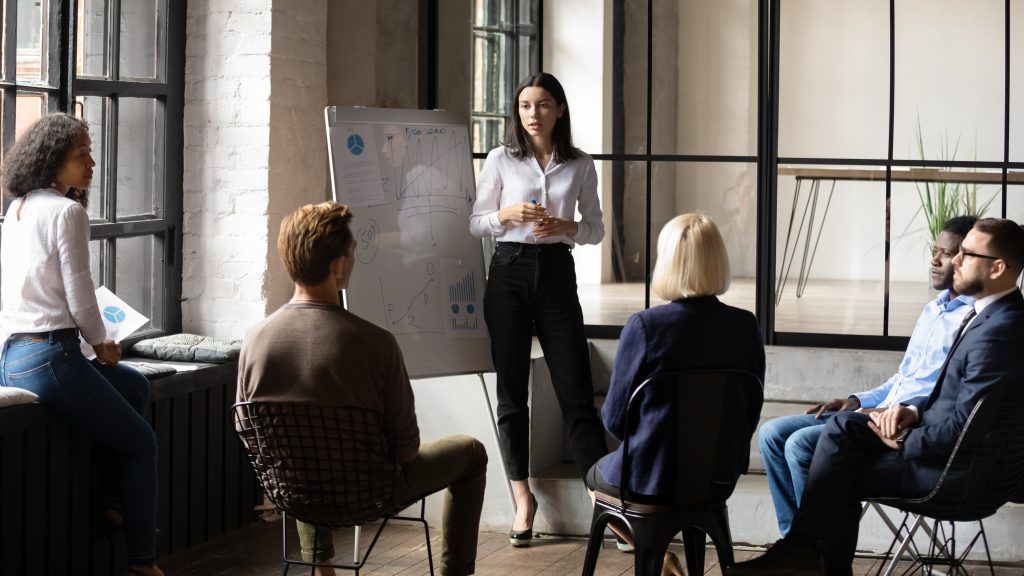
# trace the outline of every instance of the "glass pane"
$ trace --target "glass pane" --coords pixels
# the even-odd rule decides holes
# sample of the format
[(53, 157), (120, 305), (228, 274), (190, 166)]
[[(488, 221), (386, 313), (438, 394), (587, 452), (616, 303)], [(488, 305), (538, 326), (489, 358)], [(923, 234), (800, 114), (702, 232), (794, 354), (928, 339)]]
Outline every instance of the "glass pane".
[(526, 25), (536, 25), (539, 20), (538, 14), (539, 12), (539, 4), (538, 0), (519, 0), (518, 5), (519, 9), (518, 20), (519, 24)]
[[(957, 0), (902, 0), (896, 3), (896, 88), (894, 136), (894, 157), (902, 159), (969, 160), (1002, 161), (1004, 148), (1004, 93), (1005, 87), (1004, 0), (979, 0), (967, 4)], [(918, 144), (918, 133), (923, 141), (923, 150)], [(863, 42), (856, 49), (863, 50)]]
[(79, 76), (102, 77), (107, 77), (106, 61), (107, 33), (106, 0), (79, 0), (78, 7), (78, 26), (76, 35), (77, 51), (76, 71)]
[[(622, 81), (620, 87), (612, 86), (610, 90), (613, 99), (606, 105), (611, 111), (608, 118), (598, 125), (604, 125), (606, 121), (622, 127), (621, 142), (621, 149), (616, 149), (611, 142), (607, 142), (603, 150), (589, 150), (593, 152), (602, 152), (643, 154), (647, 153), (647, 69), (648, 65), (647, 0), (632, 0), (626, 4), (624, 13), (622, 49)], [(602, 90), (583, 96), (592, 98), (606, 92)], [(621, 93), (621, 106), (617, 101)], [(544, 59), (549, 56), (545, 52)], [(599, 76), (605, 76), (603, 71)]]
[(506, 120), (502, 118), (484, 118), (474, 117), (472, 120), (472, 140), (474, 148), (473, 152), (487, 152), (501, 144), (504, 138)]
[(1024, 10), (1015, 8), (1011, 10), (1010, 85), (1011, 89), (1010, 96), (1010, 161), (1024, 162), (1024, 72), (1020, 65), (1024, 60)]
[(473, 111), (507, 115), (509, 111), (509, 99), (514, 88), (508, 85), (506, 67), (511, 61), (507, 48), (507, 38), (504, 34), (475, 32), (474, 36), (473, 85)]
[[(727, 248), (732, 276), (731, 288), (720, 299), (728, 304), (749, 310), (755, 311), (756, 246), (757, 236), (756, 163), (681, 163), (659, 162), (652, 166), (652, 226), (650, 242), (652, 254), (656, 254), (658, 236), (663, 226), (674, 217), (686, 213), (699, 212), (711, 218), (717, 225)], [(652, 291), (651, 306), (662, 303)]]
[(48, 0), (18, 0), (17, 4), (16, 57), (16, 78), (18, 82), (41, 83), (46, 77), (43, 64), (46, 60), (46, 39), (45, 16), (48, 12)]
[(91, 219), (104, 219), (106, 213), (105, 208), (108, 202), (109, 188), (106, 181), (107, 172), (104, 155), (106, 117), (108, 106), (106, 98), (93, 96), (81, 96), (76, 98), (81, 110), (82, 117), (89, 125), (92, 144), (92, 156), (96, 164), (93, 171), (92, 185), (89, 191), (89, 202), (88, 211)]
[(856, 158), (885, 158), (887, 154), (889, 97), (889, 52), (888, 48), (889, 4), (888, 0), (864, 0), (856, 2), (821, 2), (817, 0), (783, 0), (781, 7), (779, 105), (779, 155), (783, 157)]
[(884, 169), (840, 167), (779, 167), (776, 252), (776, 332), (793, 332), (874, 335), (882, 334), (884, 283), (886, 207), (884, 182), (878, 182), (879, 172), (884, 176)]
[(162, 0), (134, 0), (121, 3), (120, 40), (120, 78), (147, 79), (156, 79), (163, 75), (158, 73), (162, 69), (164, 17)]
[[(985, 216), (997, 216), (1001, 214), (1001, 186), (993, 183), (966, 183), (929, 180), (920, 182), (894, 181), (892, 187), (890, 273), (890, 298), (889, 335), (910, 336), (923, 306), (945, 287), (935, 288), (932, 284), (930, 273), (931, 248), (945, 221), (954, 216), (964, 215)], [(994, 182), (1001, 178), (1001, 174), (993, 172), (943, 171), (927, 169), (911, 172), (904, 170), (893, 172), (894, 178), (911, 177), (915, 172), (927, 178), (973, 178)], [(929, 213), (936, 214), (931, 222), (926, 217), (926, 205)], [(938, 198), (945, 198), (947, 202), (939, 202)]]
[(654, 27), (653, 120), (652, 148), (655, 153), (718, 155), (757, 155), (757, 3), (753, 0), (722, 2), (658, 0)]
[(161, 285), (157, 276), (158, 272), (154, 267), (154, 248), (156, 244), (152, 235), (143, 237), (121, 238), (116, 239), (115, 278), (117, 295), (138, 312), (151, 319), (141, 330), (159, 326), (159, 320), (154, 317), (154, 297)]
[(646, 223), (647, 186), (646, 162), (630, 162), (596, 161), (605, 227), (605, 238), (599, 245), (578, 247), (573, 251), (576, 261), (578, 289), (585, 323), (591, 325), (622, 325), (632, 313), (645, 309), (646, 244), (647, 240)]
[(505, 25), (508, 21), (507, 13), (512, 2), (506, 0), (473, 0), (474, 4), (473, 15), (473, 25), (478, 27), (482, 26), (495, 27)]
[(16, 94), (15, 125), (15, 140), (19, 139), (26, 129), (28, 128), (43, 116), (46, 108), (46, 99), (45, 95), (21, 92)]
[(157, 138), (164, 138), (160, 130), (162, 110), (155, 99), (121, 98), (118, 102), (116, 214), (117, 218), (136, 215), (159, 214), (162, 191), (159, 187), (163, 159), (158, 156)]
[[(1024, 185), (1010, 185), (1007, 189), (1007, 196), (1006, 217), (1013, 220), (1019, 224), (1024, 225)], [(1024, 173), (1018, 173), (1019, 182), (1024, 183)], [(1024, 278), (1019, 279), (1018, 285), (1024, 288)]]
[(538, 71), (538, 54), (536, 36), (523, 35), (518, 37), (518, 55), (517, 62), (518, 66), (517, 79), (517, 87), (518, 81), (537, 71)]
[(91, 276), (94, 287), (98, 287), (105, 284), (103, 277), (104, 264), (106, 253), (106, 240), (95, 240), (89, 242), (90, 264)]

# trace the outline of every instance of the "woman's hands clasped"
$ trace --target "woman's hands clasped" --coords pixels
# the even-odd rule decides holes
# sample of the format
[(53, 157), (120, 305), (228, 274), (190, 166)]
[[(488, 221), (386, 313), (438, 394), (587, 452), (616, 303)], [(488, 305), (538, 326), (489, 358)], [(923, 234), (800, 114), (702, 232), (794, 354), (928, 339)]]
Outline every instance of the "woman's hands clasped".
[(510, 221), (517, 222), (537, 222), (549, 217), (546, 209), (544, 206), (531, 202), (524, 202), (513, 204), (501, 209), (497, 215), (501, 224), (505, 224)]
[(573, 237), (578, 231), (578, 224), (572, 220), (551, 216), (544, 206), (529, 202), (513, 204), (501, 209), (498, 214), (499, 221), (503, 224), (510, 222), (529, 222), (533, 224), (533, 235), (538, 239), (563, 235)]
[(120, 344), (111, 340), (106, 340), (99, 344), (93, 345), (93, 349), (100, 364), (107, 366), (115, 366), (120, 361), (122, 348)]

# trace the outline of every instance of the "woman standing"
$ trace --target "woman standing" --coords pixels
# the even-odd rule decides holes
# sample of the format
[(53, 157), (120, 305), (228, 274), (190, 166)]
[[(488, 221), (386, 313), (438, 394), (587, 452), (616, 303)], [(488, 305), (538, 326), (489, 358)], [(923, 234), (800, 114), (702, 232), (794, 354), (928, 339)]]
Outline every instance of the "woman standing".
[[(537, 505), (528, 484), (529, 417), (527, 405), (531, 342), (534, 331), (541, 344), (568, 432), (571, 449), (582, 479), (591, 466), (607, 452), (602, 427), (595, 409), (589, 359), (571, 249), (576, 244), (597, 244), (603, 239), (604, 231), (593, 159), (572, 145), (570, 115), (563, 88), (553, 75), (535, 72), (519, 84), (504, 144), (490, 152), (478, 178), (476, 201), (470, 223), (471, 232), (478, 237), (495, 236), (497, 243), (490, 266), (484, 302), (494, 365), (497, 373), (498, 423), (502, 452), (512, 483), (517, 512), (509, 539), (514, 546), (528, 546), (532, 538), (532, 527)], [(575, 222), (576, 210), (583, 218)]]
[[(90, 270), (88, 245), (90, 236), (89, 218), (83, 203), (92, 175), (91, 143), (86, 122), (65, 114), (54, 114), (38, 121), (16, 142), (4, 160), (2, 178), (3, 191), (14, 197), (3, 222), (0, 255), (2, 282), (0, 325), (5, 337), (0, 365), (0, 384), (30, 390), (39, 396), (39, 400), (67, 420), (72, 428), (86, 433), (111, 451), (119, 467), (112, 481), (122, 500), (129, 572), (134, 575), (157, 576), (164, 574), (155, 564), (156, 460), (157, 450), (155, 434), (142, 415), (149, 399), (149, 381), (134, 369), (120, 365), (121, 345), (106, 339), (106, 331), (97, 305)], [(97, 357), (92, 363), (84, 358), (79, 347), (79, 333), (93, 348)]]

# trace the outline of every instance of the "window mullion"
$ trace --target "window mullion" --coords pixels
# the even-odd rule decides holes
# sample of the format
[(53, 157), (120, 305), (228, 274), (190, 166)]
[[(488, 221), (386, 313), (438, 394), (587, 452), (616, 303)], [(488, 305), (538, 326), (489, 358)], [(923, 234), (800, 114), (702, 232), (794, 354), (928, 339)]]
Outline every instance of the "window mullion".
[(116, 222), (117, 174), (117, 160), (118, 138), (117, 130), (119, 114), (119, 100), (115, 97), (110, 97), (107, 101), (104, 130), (103, 155), (106, 168), (103, 215), (107, 222)]
[(110, 79), (115, 80), (120, 78), (119, 64), (120, 62), (120, 44), (121, 0), (107, 0), (107, 35), (106, 39), (107, 43), (107, 74)]

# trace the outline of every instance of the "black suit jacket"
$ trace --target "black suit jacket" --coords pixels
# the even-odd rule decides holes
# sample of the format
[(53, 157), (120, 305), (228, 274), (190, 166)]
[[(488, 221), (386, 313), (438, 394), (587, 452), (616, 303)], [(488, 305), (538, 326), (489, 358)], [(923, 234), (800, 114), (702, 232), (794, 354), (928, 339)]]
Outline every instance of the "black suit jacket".
[[(1020, 394), (1024, 391), (1011, 389), (1024, 370), (1024, 297), (1019, 290), (1014, 290), (988, 306), (978, 314), (951, 349), (931, 396), (914, 399), (907, 403), (918, 407), (920, 422), (905, 438), (903, 450), (904, 458), (920, 473), (926, 470), (933, 472), (936, 481), (944, 463), (950, 455), (971, 411), (982, 396), (989, 395), (995, 401), (1006, 394)], [(933, 479), (920, 478), (926, 485)]]

